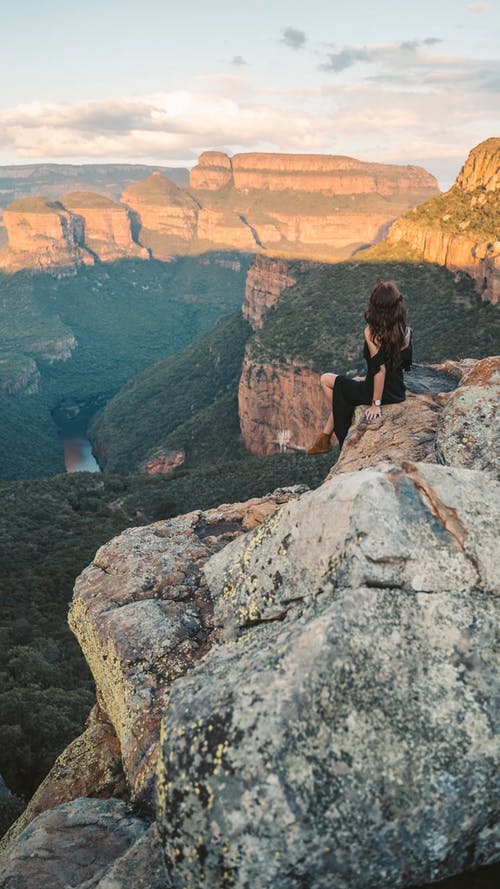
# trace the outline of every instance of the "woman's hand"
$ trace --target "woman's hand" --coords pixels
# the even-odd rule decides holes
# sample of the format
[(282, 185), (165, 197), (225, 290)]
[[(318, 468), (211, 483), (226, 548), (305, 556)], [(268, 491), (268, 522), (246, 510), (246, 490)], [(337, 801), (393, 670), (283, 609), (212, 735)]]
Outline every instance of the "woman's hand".
[(367, 408), (365, 412), (365, 416), (368, 422), (373, 422), (372, 421), (381, 417), (381, 406), (372, 405)]

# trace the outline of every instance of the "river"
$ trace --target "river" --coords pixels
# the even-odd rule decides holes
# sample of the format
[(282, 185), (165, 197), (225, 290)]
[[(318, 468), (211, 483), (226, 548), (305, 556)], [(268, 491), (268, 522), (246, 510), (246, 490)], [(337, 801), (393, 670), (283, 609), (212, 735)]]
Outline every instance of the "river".
[(91, 444), (85, 436), (80, 434), (61, 435), (61, 441), (64, 451), (64, 460), (67, 473), (82, 472), (101, 472), (100, 467), (92, 452)]

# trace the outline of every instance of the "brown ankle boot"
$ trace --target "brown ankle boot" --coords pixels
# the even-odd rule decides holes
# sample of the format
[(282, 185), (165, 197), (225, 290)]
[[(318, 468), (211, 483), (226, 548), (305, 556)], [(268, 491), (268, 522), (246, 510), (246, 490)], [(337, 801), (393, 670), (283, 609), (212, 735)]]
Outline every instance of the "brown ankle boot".
[(320, 454), (325, 453), (331, 450), (331, 436), (325, 433), (320, 433), (315, 440), (312, 446), (307, 450), (306, 454)]

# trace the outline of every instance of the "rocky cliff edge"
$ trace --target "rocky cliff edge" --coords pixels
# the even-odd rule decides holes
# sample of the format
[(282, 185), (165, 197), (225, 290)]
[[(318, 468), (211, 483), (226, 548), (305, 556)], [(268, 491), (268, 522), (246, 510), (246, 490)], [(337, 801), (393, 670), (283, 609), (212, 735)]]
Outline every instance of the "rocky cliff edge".
[[(497, 542), (500, 531), (500, 489), (497, 482), (499, 425), (494, 407), (500, 388), (500, 357), (444, 367), (460, 384), (430, 406), (435, 422), (418, 461), (413, 460), (415, 428), (401, 414), (412, 405), (392, 406), (382, 430), (353, 428), (342, 455), (324, 484), (314, 491), (283, 490), (260, 500), (191, 514), (126, 532), (102, 548), (76, 583), (70, 620), (97, 681), (99, 709), (89, 730), (107, 737), (100, 757), (72, 744), (44, 783), (44, 808), (15, 840), (15, 827), (0, 870), (4, 889), (71, 886), (122, 889), (129, 886), (291, 889), (304, 884), (319, 889), (390, 889), (420, 884), (495, 861), (495, 764), (499, 752), (493, 729), (495, 676), (494, 629), (500, 570)], [(102, 777), (97, 788), (83, 763), (93, 756)], [(65, 800), (60, 780), (61, 769), (68, 776)]]

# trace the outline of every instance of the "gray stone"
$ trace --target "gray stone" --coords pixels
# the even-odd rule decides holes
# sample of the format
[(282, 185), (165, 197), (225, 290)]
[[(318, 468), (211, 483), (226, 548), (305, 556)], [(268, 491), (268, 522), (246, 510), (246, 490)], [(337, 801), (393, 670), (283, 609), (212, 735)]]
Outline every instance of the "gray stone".
[(499, 488), (480, 473), (427, 464), (386, 466), (338, 477), (278, 511), (252, 533), (225, 548), (204, 566), (220, 623), (231, 630), (226, 644), (216, 644), (191, 673), (173, 683), (163, 722), (157, 810), (173, 889), (299, 889), (395, 889), (439, 879), (495, 860), (495, 808), (499, 793), (494, 771), (499, 748), (494, 732), (494, 693), (496, 684), (494, 571), (495, 543), (499, 533)]
[(500, 534), (500, 487), (484, 474), (427, 464), (406, 463), (404, 470), (392, 464), (334, 476), (319, 488), (280, 508), (253, 532), (229, 544), (205, 564), (204, 572), (215, 600), (214, 617), (219, 624), (242, 626), (283, 616), (292, 603), (338, 587), (387, 586), (432, 592), (480, 589), (500, 590), (500, 554), (496, 543)]
[(436, 435), (436, 450), (441, 460), (448, 464), (487, 471), (500, 478), (500, 357), (489, 357), (475, 363), (461, 381), (458, 389), (451, 394), (442, 412)]
[(114, 861), (125, 853), (147, 829), (147, 823), (131, 815), (124, 802), (113, 800), (102, 800), (81, 798), (55, 807), (40, 814), (16, 839), (0, 862), (0, 889), (94, 889)]

